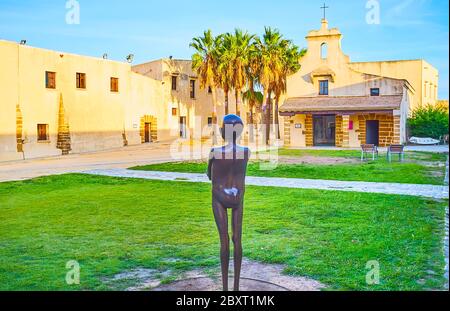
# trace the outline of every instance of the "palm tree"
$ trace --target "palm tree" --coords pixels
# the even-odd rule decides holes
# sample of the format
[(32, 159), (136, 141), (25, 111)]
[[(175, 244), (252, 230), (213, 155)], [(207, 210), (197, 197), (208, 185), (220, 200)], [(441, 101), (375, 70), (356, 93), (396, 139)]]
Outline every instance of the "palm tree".
[(297, 72), (301, 67), (300, 63), (300, 59), (306, 54), (306, 49), (299, 50), (299, 47), (294, 45), (291, 40), (282, 40), (280, 47), (282, 55), (282, 63), (281, 74), (278, 81), (274, 82), (275, 103), (274, 116), (274, 126), (276, 130), (276, 135), (277, 139), (280, 139), (279, 120), (279, 102), (281, 95), (285, 93), (287, 89), (287, 77)]
[(218, 37), (217, 56), (218, 61), (216, 70), (218, 83), (224, 92), (225, 98), (225, 114), (227, 115), (229, 112), (229, 92), (232, 87), (232, 67), (231, 62), (232, 56), (231, 49), (233, 39), (231, 34), (227, 33), (228, 34), (223, 34)]
[(265, 117), (265, 125), (266, 127), (265, 132), (266, 144), (269, 144), (270, 139), (271, 111), (271, 101), (272, 93), (276, 84), (282, 74), (282, 53), (280, 47), (283, 40), (282, 36), (277, 29), (274, 30), (269, 27), (265, 27), (265, 31), (262, 39), (257, 40), (256, 44), (260, 54), (260, 62), (259, 79), (264, 91), (264, 98), (265, 102), (263, 105), (263, 110)]
[(247, 84), (247, 90), (244, 94), (244, 99), (248, 102), (249, 112), (249, 118), (248, 122), (249, 126), (249, 141), (252, 142), (254, 141), (254, 132), (253, 132), (255, 120), (254, 116), (254, 110), (256, 105), (261, 105), (264, 100), (263, 94), (255, 89), (260, 87), (260, 83), (259, 79), (261, 67), (261, 54), (258, 45), (259, 39), (255, 38), (253, 43), (248, 51), (248, 63), (245, 69), (246, 80)]
[(204, 31), (203, 37), (199, 37), (193, 38), (192, 43), (189, 45), (196, 51), (192, 56), (192, 68), (198, 75), (201, 89), (209, 88), (211, 89), (213, 100), (213, 109), (212, 113), (213, 129), (212, 133), (214, 145), (216, 142), (216, 135), (215, 131), (217, 124), (217, 102), (216, 89), (219, 85), (219, 77), (217, 73), (218, 61), (218, 47), (220, 44), (220, 38), (214, 37), (211, 30)]
[(228, 48), (230, 48), (229, 55), (229, 74), (231, 75), (230, 79), (235, 92), (236, 114), (240, 115), (241, 92), (247, 83), (247, 78), (246, 69), (249, 65), (250, 54), (253, 48), (253, 41), (255, 36), (236, 28), (234, 34), (227, 34), (226, 36), (227, 40), (230, 40)]

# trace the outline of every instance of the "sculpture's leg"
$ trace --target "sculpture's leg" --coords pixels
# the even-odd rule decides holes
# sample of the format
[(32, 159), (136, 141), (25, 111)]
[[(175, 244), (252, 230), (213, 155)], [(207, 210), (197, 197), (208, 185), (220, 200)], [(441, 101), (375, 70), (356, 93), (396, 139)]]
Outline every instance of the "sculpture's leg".
[(239, 291), (240, 277), (241, 268), (242, 260), (242, 231), (243, 209), (243, 202), (240, 206), (232, 210), (232, 224), (233, 236), (232, 238), (234, 246), (234, 291)]
[(224, 291), (228, 291), (228, 280), (229, 258), (229, 246), (228, 223), (227, 209), (218, 201), (213, 198), (213, 211), (220, 238), (221, 248), (220, 252), (222, 277), (223, 289)]

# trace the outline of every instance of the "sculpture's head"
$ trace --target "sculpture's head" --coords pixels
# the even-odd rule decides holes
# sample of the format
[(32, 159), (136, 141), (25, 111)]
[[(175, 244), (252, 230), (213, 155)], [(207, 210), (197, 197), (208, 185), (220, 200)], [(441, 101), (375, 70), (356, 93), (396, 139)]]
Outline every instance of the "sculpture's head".
[(224, 117), (223, 121), (223, 125), (221, 129), (221, 133), (222, 137), (225, 141), (230, 142), (236, 143), (237, 139), (242, 135), (244, 125), (242, 119), (238, 116), (234, 114), (229, 114)]

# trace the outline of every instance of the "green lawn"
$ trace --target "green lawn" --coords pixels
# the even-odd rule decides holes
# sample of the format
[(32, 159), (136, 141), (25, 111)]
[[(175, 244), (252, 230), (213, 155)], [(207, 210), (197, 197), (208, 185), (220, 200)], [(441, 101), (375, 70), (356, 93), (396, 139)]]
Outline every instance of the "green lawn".
[[(185, 271), (197, 267), (211, 267), (219, 265), (219, 243), (210, 205), (210, 185), (205, 184), (125, 179), (71, 174), (18, 182), (0, 183), (0, 290), (104, 290), (111, 289), (101, 281), (123, 271), (139, 267), (178, 271)], [(287, 264), (286, 273), (311, 277), (325, 283), (331, 289), (372, 290), (418, 290), (442, 288), (444, 260), (441, 247), (446, 203), (417, 197), (326, 191), (256, 187), (247, 187), (243, 242), (245, 257), (264, 262)], [(77, 260), (81, 265), (81, 284), (72, 288), (65, 284), (66, 264), (70, 260)], [(381, 284), (370, 286), (365, 284), (366, 264), (370, 260), (379, 260), (381, 269)], [(435, 271), (433, 276), (427, 270)]]
[[(326, 165), (318, 164), (278, 164), (273, 169), (269, 170), (262, 169), (260, 162), (250, 162), (248, 168), (247, 174), (250, 176), (294, 178), (319, 179), (354, 181), (406, 183), (443, 185), (445, 169), (443, 166), (432, 165), (425, 165), (414, 162), (397, 163), (399, 162), (388, 163), (384, 158), (373, 161), (359, 163)], [(176, 172), (205, 173), (207, 169), (207, 163), (197, 162), (174, 162), (141, 166), (130, 168), (136, 170), (165, 171)]]
[[(300, 149), (282, 148), (277, 151), (280, 156), (299, 156), (297, 157), (306, 156), (331, 157), (340, 157), (353, 158), (360, 159), (361, 154), (361, 150), (348, 150), (316, 149)], [(406, 151), (405, 154), (405, 161), (420, 161), (445, 162), (447, 155), (442, 153), (421, 152), (415, 151)], [(380, 152), (380, 159), (386, 159), (386, 152)], [(393, 159), (396, 160), (397, 159), (394, 155)], [(266, 151), (261, 153), (267, 153)]]

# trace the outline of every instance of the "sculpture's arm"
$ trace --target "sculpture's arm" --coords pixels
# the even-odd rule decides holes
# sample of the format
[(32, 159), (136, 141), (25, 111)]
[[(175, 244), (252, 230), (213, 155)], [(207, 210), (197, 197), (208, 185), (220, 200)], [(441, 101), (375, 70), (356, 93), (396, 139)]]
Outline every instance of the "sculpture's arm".
[(213, 161), (214, 159), (214, 150), (212, 149), (209, 156), (209, 160), (208, 164), (207, 175), (210, 181), (212, 178), (212, 173), (211, 175)]

